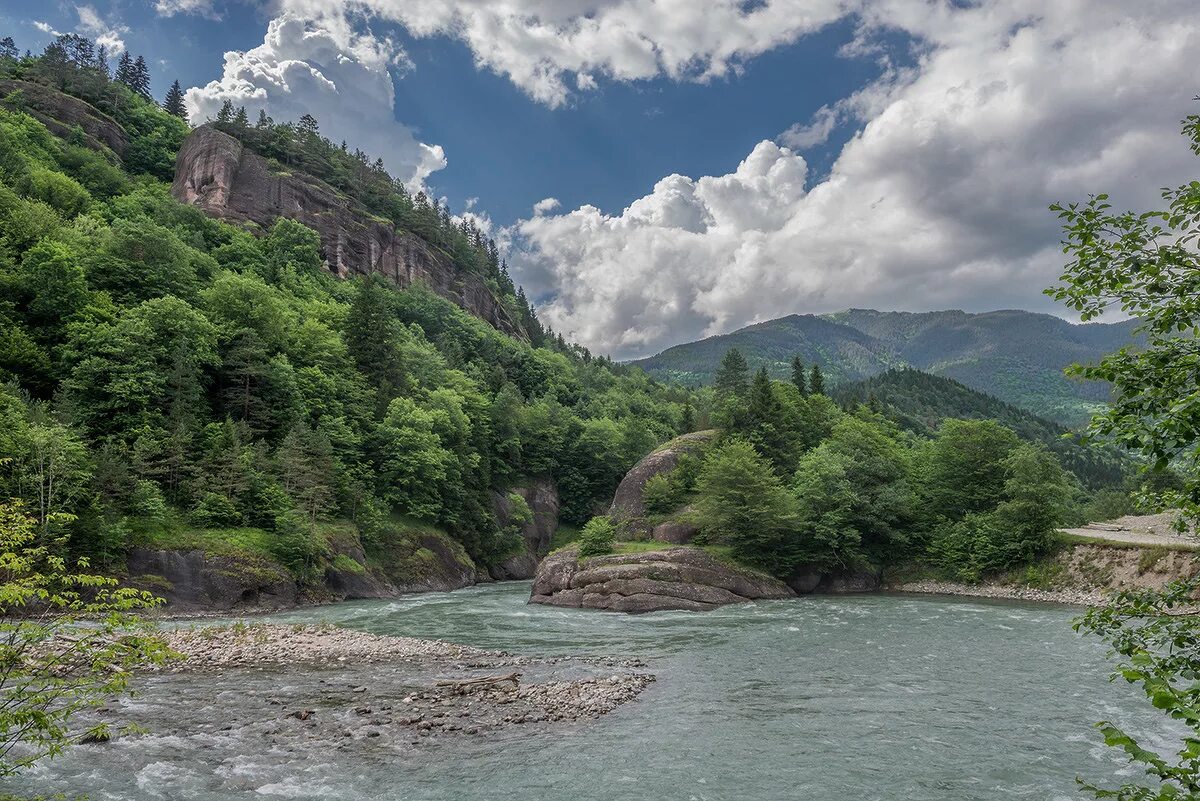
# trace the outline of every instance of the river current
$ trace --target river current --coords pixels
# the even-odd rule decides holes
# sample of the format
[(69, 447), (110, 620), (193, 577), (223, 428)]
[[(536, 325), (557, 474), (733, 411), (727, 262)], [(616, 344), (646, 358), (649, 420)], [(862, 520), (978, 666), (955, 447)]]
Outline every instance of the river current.
[(1108, 782), (1125, 770), (1122, 756), (1102, 746), (1092, 724), (1108, 718), (1164, 746), (1168, 728), (1133, 687), (1109, 681), (1103, 644), (1078, 637), (1069, 624), (1079, 610), (1039, 605), (914, 596), (825, 596), (727, 607), (707, 614), (664, 613), (636, 616), (526, 605), (528, 583), (507, 583), (385, 601), (353, 602), (275, 615), (274, 622), (326, 621), (375, 633), (428, 637), (528, 655), (605, 655), (642, 658), (659, 679), (636, 700), (597, 721), (532, 730), (516, 726), (497, 737), (448, 739), (425, 745), (411, 758), (303, 742), (284, 747), (212, 728), (191, 734), (186, 721), (216, 718), (249, 693), (269, 691), (280, 683), (314, 679), (260, 672), (154, 677), (127, 708), (150, 733), (74, 750), (3, 789), (15, 792), (85, 794), (96, 801), (224, 801), (244, 799), (308, 799), (324, 801), (571, 801), (730, 801), (739, 800), (970, 801), (974, 799), (1082, 799), (1075, 777)]

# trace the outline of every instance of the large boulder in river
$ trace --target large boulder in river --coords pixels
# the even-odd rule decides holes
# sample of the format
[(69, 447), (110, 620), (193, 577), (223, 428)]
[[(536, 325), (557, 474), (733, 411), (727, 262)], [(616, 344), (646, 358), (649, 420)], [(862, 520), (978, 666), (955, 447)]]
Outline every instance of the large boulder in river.
[[(529, 481), (523, 486), (512, 488), (509, 492), (520, 497), (529, 508), (530, 518), (519, 525), (523, 543), (521, 551), (491, 569), (491, 576), (497, 580), (516, 579), (529, 579), (534, 576), (539, 562), (549, 551), (552, 539), (558, 527), (560, 504), (557, 488), (551, 478), (545, 477)], [(513, 504), (508, 493), (497, 493), (493, 494), (493, 509), (499, 525), (504, 527), (514, 523)]]
[(718, 434), (714, 429), (682, 435), (666, 443), (642, 459), (630, 470), (619, 484), (608, 514), (628, 530), (637, 531), (641, 529), (649, 531), (643, 520), (647, 512), (643, 497), (643, 491), (647, 481), (654, 476), (671, 471), (678, 465), (681, 455), (701, 449)]
[(669, 610), (707, 611), (723, 605), (759, 600), (795, 597), (795, 593), (784, 583), (761, 573), (720, 560), (697, 548), (680, 547), (640, 553), (597, 556), (579, 560), (576, 549), (565, 549), (551, 555), (542, 561), (534, 581), (530, 603), (635, 613)]

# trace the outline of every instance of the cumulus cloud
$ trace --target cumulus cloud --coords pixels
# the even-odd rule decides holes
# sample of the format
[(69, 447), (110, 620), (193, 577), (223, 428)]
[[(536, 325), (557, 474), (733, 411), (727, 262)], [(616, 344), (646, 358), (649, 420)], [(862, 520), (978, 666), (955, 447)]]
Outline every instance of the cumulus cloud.
[(627, 357), (787, 313), (830, 311), (854, 305), (896, 309), (1052, 307), (1039, 291), (1054, 281), (1062, 261), (1057, 222), (1046, 205), (1103, 190), (1133, 208), (1157, 202), (1157, 188), (1194, 174), (1194, 159), (1178, 135), (1178, 119), (1190, 109), (1200, 25), (1192, 0), (1144, 0), (1133, 13), (1125, 0), (1005, 0), (973, 5), (904, 0), (878, 0), (858, 10), (860, 35), (854, 46), (865, 52), (875, 32), (900, 29), (918, 40), (920, 56), (912, 70), (892, 70), (836, 107), (860, 128), (841, 151), (827, 178), (808, 186), (805, 160), (794, 149), (819, 141), (830, 122), (822, 113), (774, 142), (761, 142), (730, 175), (704, 177), (668, 176), (617, 215), (589, 206), (554, 215), (545, 210), (514, 226), (514, 262), (528, 289), (546, 299), (538, 313), (555, 328), (596, 350)]
[(705, 81), (736, 73), (747, 60), (839, 19), (860, 0), (708, 0), (694, 3), (677, 0), (386, 0), (355, 0), (349, 3), (331, 0), (281, 0), (284, 7), (309, 18), (340, 14), (347, 8), (403, 24), (414, 37), (447, 36), (460, 39), (471, 48), (479, 65), (507, 77), (536, 100), (555, 107), (569, 101), (572, 83), (580, 92), (597, 88), (597, 75), (626, 82), (666, 75), (673, 79)]
[(75, 7), (79, 20), (77, 28), (81, 33), (94, 39), (98, 46), (103, 46), (110, 57), (120, 53), (126, 49), (122, 36), (129, 31), (128, 26), (118, 23), (111, 23), (107, 21), (91, 5), (80, 5)]
[(818, 111), (814, 113), (811, 120), (806, 124), (797, 123), (788, 128), (779, 138), (780, 143), (789, 147), (801, 150), (819, 145), (826, 142), (836, 126), (838, 119), (837, 112), (828, 106), (822, 106)]
[(533, 211), (535, 215), (542, 215), (554, 211), (560, 207), (562, 203), (556, 198), (552, 197), (548, 197), (536, 202), (533, 206)]
[(33, 21), (33, 26), (40, 31), (55, 36), (59, 36), (63, 34), (55, 29), (50, 24), (44, 21)]
[(447, 163), (442, 147), (419, 142), (412, 129), (395, 121), (394, 89), (390, 67), (405, 63), (402, 51), (388, 40), (355, 31), (345, 19), (337, 16), (308, 21), (291, 14), (284, 14), (270, 22), (262, 44), (246, 52), (226, 52), (222, 77), (202, 87), (193, 87), (185, 93), (191, 119), (196, 123), (215, 116), (225, 100), (246, 108), (252, 120), (261, 109), (278, 121), (297, 120), (307, 112), (320, 120), (323, 134), (335, 141), (342, 139), (372, 155), (382, 157), (392, 175), (416, 185)]

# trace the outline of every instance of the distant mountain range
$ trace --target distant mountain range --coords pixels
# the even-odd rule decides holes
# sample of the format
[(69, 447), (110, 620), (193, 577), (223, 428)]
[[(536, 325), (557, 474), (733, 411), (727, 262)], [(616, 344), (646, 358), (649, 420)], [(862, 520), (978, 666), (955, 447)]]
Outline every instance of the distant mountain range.
[(973, 314), (958, 310), (916, 313), (853, 309), (829, 315), (794, 315), (749, 326), (730, 333), (672, 347), (655, 356), (631, 362), (655, 376), (688, 384), (710, 384), (721, 357), (733, 346), (741, 350), (753, 368), (765, 366), (775, 378), (790, 377), (792, 358), (797, 355), (808, 365), (818, 362), (832, 385), (861, 380), (897, 368), (911, 367), (956, 381), (1038, 415), (1068, 425), (1078, 425), (1110, 395), (1106, 384), (1069, 380), (1062, 372), (1071, 363), (1092, 361), (1133, 341), (1134, 322), (1073, 324), (1051, 315), (1012, 310)]

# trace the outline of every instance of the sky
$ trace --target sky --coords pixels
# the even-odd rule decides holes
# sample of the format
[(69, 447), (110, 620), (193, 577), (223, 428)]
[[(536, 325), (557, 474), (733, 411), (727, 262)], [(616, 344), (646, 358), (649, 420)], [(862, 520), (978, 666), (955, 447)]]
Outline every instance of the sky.
[(1058, 222), (1047, 206), (1108, 191), (1122, 207), (1153, 208), (1161, 187), (1192, 179), (1196, 160), (1179, 134), (1179, 119), (1196, 111), (1195, 53), (1200, 52), (1199, 0), (657, 0), (119, 0), (90, 3), (3, 0), (0, 29), (36, 52), (58, 32), (76, 31), (148, 58), (159, 97), (176, 78), (186, 89), (193, 123), (212, 117), (225, 99), (283, 120), (313, 113), (326, 135), (383, 158), (392, 173), (448, 201), (455, 213), (472, 215), (497, 238), (545, 323), (595, 351), (627, 359), (786, 314), (830, 312), (852, 307), (906, 310), (1020, 308), (1064, 314), (1041, 291), (1055, 281), (1063, 263)]

